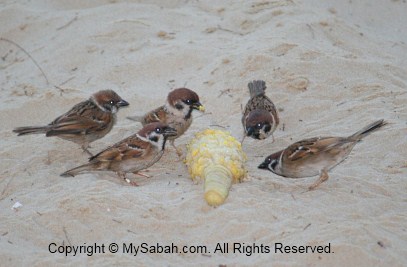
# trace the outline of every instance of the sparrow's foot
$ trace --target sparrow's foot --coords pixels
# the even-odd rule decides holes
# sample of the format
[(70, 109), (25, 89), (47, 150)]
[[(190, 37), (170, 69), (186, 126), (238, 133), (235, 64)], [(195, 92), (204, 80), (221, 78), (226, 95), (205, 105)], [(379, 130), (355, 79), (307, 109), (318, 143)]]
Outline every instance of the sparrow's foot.
[(183, 154), (182, 150), (176, 147), (175, 146), (176, 152), (176, 153), (181, 160), (183, 156)]
[(170, 142), (171, 146), (175, 149), (177, 154), (180, 159), (182, 159), (183, 153), (181, 149), (179, 149), (176, 145), (175, 147), (174, 140), (170, 140)]
[(307, 189), (310, 191), (316, 189), (319, 185), (327, 180), (328, 180), (329, 176), (326, 170), (321, 170), (321, 173), (319, 179), (312, 185)]
[(131, 186), (135, 186), (138, 187), (139, 185), (134, 181), (132, 181), (127, 178), (126, 177), (126, 182), (128, 182)]
[(119, 178), (124, 180), (129, 184), (133, 186), (138, 186), (138, 184), (134, 181), (132, 181), (125, 176), (127, 175), (123, 172), (117, 172), (117, 174)]

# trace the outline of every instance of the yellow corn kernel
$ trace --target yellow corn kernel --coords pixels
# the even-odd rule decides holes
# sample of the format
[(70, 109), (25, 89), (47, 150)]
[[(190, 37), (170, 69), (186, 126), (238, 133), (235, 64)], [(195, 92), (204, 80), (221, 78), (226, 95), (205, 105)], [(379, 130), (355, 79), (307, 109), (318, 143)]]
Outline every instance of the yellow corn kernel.
[(190, 175), (193, 180), (198, 177), (204, 180), (205, 198), (208, 204), (212, 206), (217, 206), (222, 204), (226, 199), (232, 184), (243, 180), (247, 172), (244, 167), (244, 163), (247, 158), (241, 148), (241, 144), (229, 133), (224, 131), (211, 129), (207, 129), (197, 133), (187, 146), (187, 153), (185, 161), (189, 171)]

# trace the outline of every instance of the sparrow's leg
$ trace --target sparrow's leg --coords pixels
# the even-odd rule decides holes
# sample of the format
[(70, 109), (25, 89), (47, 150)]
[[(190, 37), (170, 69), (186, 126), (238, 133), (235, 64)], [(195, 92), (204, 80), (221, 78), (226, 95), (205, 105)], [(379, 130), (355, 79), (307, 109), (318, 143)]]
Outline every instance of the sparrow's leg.
[(246, 133), (247, 132), (243, 131), (243, 137), (240, 143), (243, 144), (243, 140), (244, 141), (246, 137)]
[(180, 157), (182, 156), (182, 150), (176, 147), (174, 143), (175, 140), (170, 140), (171, 147), (172, 145), (176, 151), (176, 152), (179, 158)]
[(81, 147), (85, 153), (86, 152), (91, 158), (93, 155), (87, 148), (89, 147), (89, 144), (83, 144)]
[(327, 179), (328, 181), (329, 176), (326, 170), (321, 170), (319, 179), (312, 185), (308, 188), (310, 192), (312, 190), (313, 190), (317, 187), (322, 183), (326, 181)]
[(138, 184), (134, 181), (132, 181), (126, 177), (126, 173), (122, 172), (117, 172), (117, 176), (118, 175), (120, 179), (123, 179), (128, 183), (133, 186), (138, 186)]
[(133, 172), (133, 174), (141, 176), (146, 178), (150, 178), (153, 177), (145, 173), (155, 172), (165, 170), (165, 168), (161, 168), (157, 167), (159, 168), (149, 168), (142, 171), (144, 172), (137, 171), (139, 172)]
[[(133, 174), (141, 176), (146, 178), (150, 178), (152, 177), (148, 175), (139, 171), (140, 172), (133, 172)], [(144, 170), (144, 172), (148, 172), (148, 170)]]

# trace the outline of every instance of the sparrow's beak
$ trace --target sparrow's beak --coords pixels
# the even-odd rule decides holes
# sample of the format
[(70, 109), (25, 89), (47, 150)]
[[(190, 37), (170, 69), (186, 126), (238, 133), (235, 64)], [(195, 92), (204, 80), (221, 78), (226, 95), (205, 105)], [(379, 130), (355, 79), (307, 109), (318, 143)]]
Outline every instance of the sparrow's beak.
[(247, 130), (247, 136), (252, 136), (255, 130), (254, 131), (254, 127), (248, 127)]
[(163, 135), (167, 137), (172, 136), (176, 136), (177, 134), (177, 130), (173, 128), (169, 127), (165, 128), (165, 129), (163, 133)]
[(268, 164), (265, 162), (261, 163), (258, 167), (260, 169), (268, 169)]
[(200, 111), (201, 112), (205, 112), (205, 107), (199, 102), (195, 103), (192, 105), (192, 109), (193, 108)]
[(121, 99), (118, 103), (117, 101), (117, 106), (122, 107), (127, 106), (130, 104), (128, 102), (122, 99), (122, 101)]

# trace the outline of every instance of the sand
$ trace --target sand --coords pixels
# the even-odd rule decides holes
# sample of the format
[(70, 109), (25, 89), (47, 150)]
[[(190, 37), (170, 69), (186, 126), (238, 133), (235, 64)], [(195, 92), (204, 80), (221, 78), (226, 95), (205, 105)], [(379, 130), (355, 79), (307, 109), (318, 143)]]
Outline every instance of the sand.
[[(110, 266), (114, 265), (161, 266), (407, 266), (407, 108), (407, 1), (300, 1), (294, 0), (256, 1), (46, 1), (5, 1), (0, 3), (0, 81), (1, 85), (0, 220), (0, 266), (7, 266)], [(196, 132), (210, 127), (225, 129), (240, 139), (242, 134), (241, 107), (248, 99), (247, 83), (254, 79), (264, 79), (268, 86), (267, 93), (279, 109), (281, 123), (274, 135), (276, 142), (245, 139), (244, 150), (248, 154), (246, 182), (233, 185), (226, 203), (218, 208), (211, 208), (204, 202), (202, 184), (194, 184), (172, 148), (168, 148), (161, 161), (153, 167), (152, 178), (135, 177), (140, 186), (134, 187), (121, 183), (114, 173), (94, 173), (63, 179), (59, 174), (86, 161), (87, 157), (77, 145), (60, 139), (37, 135), (18, 137), (11, 130), (19, 126), (46, 124), (97, 90), (112, 88), (132, 105), (119, 112), (117, 124), (106, 137), (93, 143), (91, 149), (94, 153), (140, 129), (140, 125), (126, 119), (129, 115), (140, 114), (162, 104), (171, 89), (185, 86), (196, 91), (207, 109), (206, 115), (195, 112), (192, 127), (176, 143), (183, 148)], [(355, 147), (348, 159), (330, 172), (330, 179), (313, 192), (305, 191), (317, 178), (287, 179), (256, 168), (265, 156), (303, 138), (328, 135), (347, 136), (380, 117), (390, 122), (385, 128), (369, 136)], [(196, 246), (197, 253), (123, 253), (123, 244), (136, 246), (144, 243), (150, 245)], [(93, 255), (52, 253), (59, 246), (84, 246), (105, 245), (105, 251)], [(331, 253), (283, 253), (274, 250), (280, 243), (286, 246), (330, 246)], [(228, 243), (229, 253), (213, 252), (218, 244)], [(27, 51), (41, 68), (43, 73), (21, 49), (6, 40), (13, 41)], [(110, 243), (117, 243), (120, 251), (111, 254), (108, 249)], [(23, 206), (12, 208), (18, 202)], [(251, 256), (250, 246), (255, 247)], [(233, 251), (234, 246), (242, 249)]]

